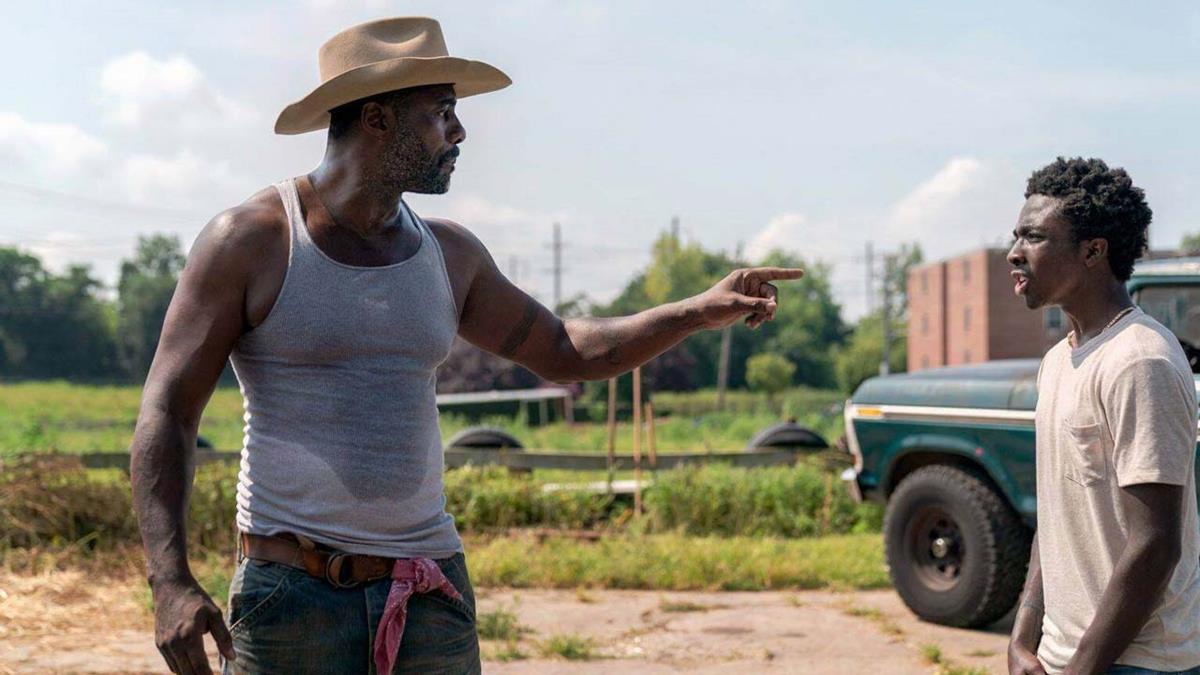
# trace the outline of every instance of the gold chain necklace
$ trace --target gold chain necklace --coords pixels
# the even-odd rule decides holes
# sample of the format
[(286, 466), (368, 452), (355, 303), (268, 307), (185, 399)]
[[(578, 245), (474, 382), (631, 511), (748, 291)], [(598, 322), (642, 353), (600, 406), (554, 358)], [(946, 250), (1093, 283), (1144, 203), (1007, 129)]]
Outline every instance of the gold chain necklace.
[[(1117, 313), (1108, 324), (1088, 341), (1094, 340), (1114, 325), (1125, 316), (1133, 311), (1136, 307), (1132, 306), (1124, 309)], [(1068, 336), (1069, 343), (1072, 348), (1079, 348), (1078, 341), (1079, 335), (1072, 331)]]
[(1110, 328), (1122, 318), (1126, 315), (1133, 311), (1136, 308), (1131, 306), (1124, 309), (1117, 313), (1114, 317), (1099, 333), (1102, 333)]

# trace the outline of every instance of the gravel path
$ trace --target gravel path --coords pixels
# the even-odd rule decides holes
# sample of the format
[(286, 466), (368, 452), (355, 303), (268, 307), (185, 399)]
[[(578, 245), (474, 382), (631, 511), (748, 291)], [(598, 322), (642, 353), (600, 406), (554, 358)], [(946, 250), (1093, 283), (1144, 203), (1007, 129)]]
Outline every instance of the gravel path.
[[(479, 589), (479, 613), (509, 611), (525, 629), (517, 643), (483, 640), (484, 672), (502, 675), (565, 673), (810, 673), (907, 673), (928, 675), (934, 668), (929, 656), (937, 648), (941, 664), (1003, 673), (1008, 622), (986, 631), (959, 630), (918, 622), (891, 591), (851, 592), (810, 591), (746, 593)], [(66, 572), (34, 577), (0, 576), (0, 673), (144, 673), (165, 672), (152, 640), (152, 622), (137, 580), (92, 585), (78, 573)], [(546, 643), (564, 635), (588, 642), (591, 660), (575, 661), (543, 655)], [(523, 658), (503, 661), (515, 651)]]

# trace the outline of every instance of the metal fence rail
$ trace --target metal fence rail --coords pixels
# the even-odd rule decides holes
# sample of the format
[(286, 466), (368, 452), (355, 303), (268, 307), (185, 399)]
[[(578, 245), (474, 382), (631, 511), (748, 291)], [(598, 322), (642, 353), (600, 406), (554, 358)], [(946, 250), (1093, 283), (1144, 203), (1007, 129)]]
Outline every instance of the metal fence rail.
[[(602, 454), (581, 454), (497, 449), (449, 448), (444, 451), (446, 467), (453, 468), (468, 466), (501, 466), (517, 470), (550, 469), (581, 471), (603, 471), (608, 469), (607, 457)], [(661, 453), (657, 455), (656, 468), (667, 469), (696, 464), (723, 463), (740, 467), (758, 467), (791, 464), (801, 455), (812, 455), (812, 449), (760, 448), (762, 449), (733, 452)], [(98, 452), (78, 455), (85, 468), (129, 470), (130, 458), (128, 452)], [(229, 463), (239, 461), (241, 452), (196, 449), (196, 463), (224, 462)], [(633, 470), (636, 465), (633, 455), (615, 455), (613, 469), (618, 470)], [(642, 467), (649, 468), (649, 462), (643, 456)]]

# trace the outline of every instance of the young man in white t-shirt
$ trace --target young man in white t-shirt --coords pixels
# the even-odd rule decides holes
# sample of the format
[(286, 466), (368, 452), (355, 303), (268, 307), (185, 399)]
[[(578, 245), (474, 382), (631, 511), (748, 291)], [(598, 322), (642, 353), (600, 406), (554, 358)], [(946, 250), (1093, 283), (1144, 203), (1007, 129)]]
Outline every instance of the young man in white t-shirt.
[(1031, 176), (1008, 258), (1014, 269), (1015, 291), (1031, 309), (1057, 304), (1071, 320), (1072, 333), (1046, 354), (1039, 373), (1036, 424), (1038, 524), (1025, 591), (1017, 613), (1008, 655), (1010, 673), (1200, 673), (1200, 537), (1195, 480), (1197, 405), (1192, 371), (1175, 335), (1134, 306), (1124, 284), (1146, 247), (1151, 211), (1124, 169), (1110, 169), (1101, 159), (1059, 159)]

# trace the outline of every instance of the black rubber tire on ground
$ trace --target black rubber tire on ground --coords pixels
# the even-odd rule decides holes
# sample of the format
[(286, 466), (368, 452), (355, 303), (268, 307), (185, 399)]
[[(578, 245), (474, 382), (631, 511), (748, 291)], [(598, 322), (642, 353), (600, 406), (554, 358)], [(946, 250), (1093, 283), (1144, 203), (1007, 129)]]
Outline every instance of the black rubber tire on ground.
[(479, 426), (466, 428), (452, 436), (444, 445), (448, 448), (452, 447), (484, 449), (523, 449), (523, 445), (513, 436), (504, 430), (499, 428)]
[[(1028, 564), (1032, 534), (1003, 498), (979, 476), (961, 468), (945, 465), (921, 467), (903, 479), (889, 500), (884, 521), (884, 533), (887, 561), (893, 584), (908, 607), (922, 619), (939, 624), (972, 628), (990, 625), (1006, 615), (1019, 598)], [(949, 558), (958, 560), (957, 575), (938, 568), (937, 564)], [(946, 554), (946, 540), (954, 541), (948, 548), (958, 553)], [(949, 520), (950, 529), (936, 529)], [(926, 534), (924, 523), (930, 523), (931, 532)]]
[(793, 422), (781, 422), (766, 428), (754, 436), (746, 446), (747, 450), (772, 447), (788, 447), (822, 449), (829, 447), (828, 442), (818, 434), (810, 429)]

